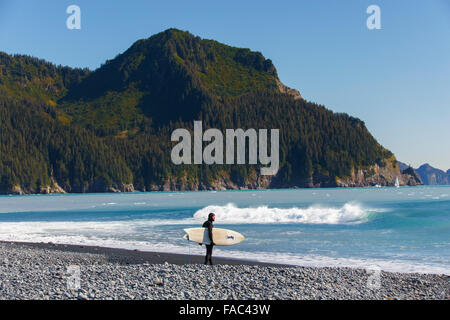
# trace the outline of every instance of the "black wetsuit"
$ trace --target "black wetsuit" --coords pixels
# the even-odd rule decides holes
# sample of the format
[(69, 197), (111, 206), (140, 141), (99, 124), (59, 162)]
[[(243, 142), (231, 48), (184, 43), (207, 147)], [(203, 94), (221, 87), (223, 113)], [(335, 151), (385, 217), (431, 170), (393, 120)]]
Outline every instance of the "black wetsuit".
[(204, 228), (208, 228), (208, 233), (211, 243), (210, 245), (206, 245), (206, 250), (205, 263), (203, 264), (208, 264), (208, 261), (212, 266), (212, 259), (213, 243), (214, 243), (213, 239), (213, 235), (212, 230), (214, 226), (213, 227), (213, 223), (212, 219), (208, 219), (208, 221), (205, 221), (202, 227)]

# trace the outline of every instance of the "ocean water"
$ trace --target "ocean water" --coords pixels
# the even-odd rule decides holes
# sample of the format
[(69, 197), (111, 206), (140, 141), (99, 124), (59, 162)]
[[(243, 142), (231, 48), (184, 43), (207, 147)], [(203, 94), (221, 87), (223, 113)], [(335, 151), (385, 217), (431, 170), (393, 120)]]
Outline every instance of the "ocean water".
[(426, 186), (424, 187), (325, 189), (272, 190), (256, 191), (188, 192), (109, 194), (8, 196), (0, 196), (0, 241), (46, 242), (91, 245), (164, 252), (204, 254), (204, 248), (183, 239), (184, 228), (201, 226), (210, 211), (216, 213), (216, 226), (235, 230), (247, 237), (243, 243), (230, 247), (215, 247), (214, 255), (243, 259), (308, 266), (337, 266), (358, 267), (390, 271), (450, 274), (450, 186)]

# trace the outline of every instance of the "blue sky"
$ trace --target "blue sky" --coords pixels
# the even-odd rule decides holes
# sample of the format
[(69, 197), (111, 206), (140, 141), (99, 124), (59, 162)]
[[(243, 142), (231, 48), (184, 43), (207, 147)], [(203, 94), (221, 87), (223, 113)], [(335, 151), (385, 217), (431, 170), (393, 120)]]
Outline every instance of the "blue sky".
[[(395, 153), (398, 159), (416, 166), (426, 162), (445, 170), (450, 169), (450, 0), (417, 1), (392, 0), (300, 1), (241, 1), (150, 1), (56, 0), (50, 1), (0, 0), (0, 51), (33, 55), (60, 64), (94, 69), (126, 49), (138, 39), (145, 38), (171, 27), (187, 30), (196, 35), (240, 47), (245, 47), (261, 52), (273, 61), (283, 82), (299, 90), (306, 99), (322, 104), (337, 112), (346, 112), (362, 119), (379, 142)], [(82, 14), (82, 30), (67, 30), (66, 25), (66, 8), (73, 4), (80, 6)], [(366, 26), (367, 6), (375, 4), (381, 8), (381, 30), (368, 30)]]

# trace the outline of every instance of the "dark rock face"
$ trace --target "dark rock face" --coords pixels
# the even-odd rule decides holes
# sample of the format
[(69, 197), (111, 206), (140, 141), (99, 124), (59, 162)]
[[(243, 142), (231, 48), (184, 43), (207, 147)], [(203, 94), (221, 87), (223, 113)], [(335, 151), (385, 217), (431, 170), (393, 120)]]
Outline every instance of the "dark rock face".
[(416, 186), (424, 184), (416, 175), (409, 171), (402, 172), (397, 164), (395, 158), (390, 161), (387, 161), (383, 166), (375, 165), (368, 168), (360, 169), (352, 173), (351, 177), (346, 177), (341, 179), (337, 179), (337, 187), (356, 187), (381, 186), (394, 186), (397, 177), (401, 186)]
[(189, 182), (186, 177), (181, 179), (168, 181), (162, 185), (155, 185), (149, 190), (140, 190), (143, 191), (182, 191), (189, 190), (193, 191), (204, 190), (246, 190), (251, 189), (308, 188), (360, 187), (385, 186), (394, 186), (398, 177), (401, 186), (418, 186), (423, 184), (418, 174), (412, 168), (400, 171), (399, 167), (394, 165), (395, 161), (387, 162), (382, 166), (376, 165), (364, 169), (354, 170), (350, 177), (336, 178), (318, 173), (313, 174), (310, 178), (300, 179), (289, 184), (281, 184), (276, 176), (261, 176), (255, 173), (251, 174), (246, 180), (241, 183), (234, 182), (226, 175), (220, 177), (211, 183)]
[(419, 185), (423, 184), (423, 183), (419, 175), (413, 168), (409, 166), (409, 167), (401, 171), (403, 175), (408, 175), (411, 177), (408, 185)]

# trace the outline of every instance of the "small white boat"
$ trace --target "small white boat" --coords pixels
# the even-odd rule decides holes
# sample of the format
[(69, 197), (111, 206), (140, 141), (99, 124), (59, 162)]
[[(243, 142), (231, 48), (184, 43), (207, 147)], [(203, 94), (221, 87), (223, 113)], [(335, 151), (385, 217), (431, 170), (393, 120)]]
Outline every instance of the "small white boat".
[(399, 179), (397, 176), (395, 183), (395, 187), (398, 188), (400, 187)]

